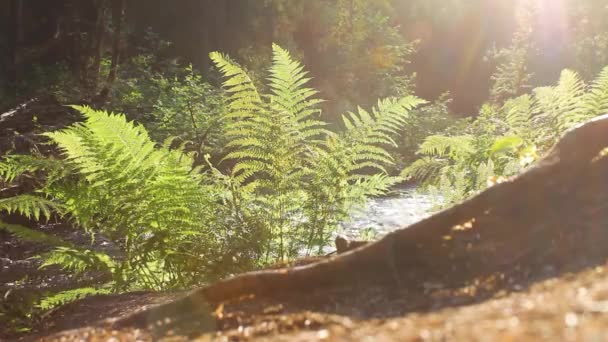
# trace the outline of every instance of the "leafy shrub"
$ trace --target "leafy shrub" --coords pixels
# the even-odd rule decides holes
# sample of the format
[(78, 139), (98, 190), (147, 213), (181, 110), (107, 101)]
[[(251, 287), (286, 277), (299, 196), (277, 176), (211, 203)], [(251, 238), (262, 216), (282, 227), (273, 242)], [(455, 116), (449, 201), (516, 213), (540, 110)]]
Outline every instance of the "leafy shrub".
[(109, 107), (127, 113), (131, 119), (135, 119), (146, 127), (152, 139), (157, 142), (161, 142), (170, 137), (178, 138), (183, 142), (189, 142), (186, 150), (197, 151), (201, 161), (205, 153), (217, 154), (224, 144), (221, 120), (222, 104), (220, 90), (204, 80), (201, 74), (190, 65), (185, 67), (166, 63), (161, 64), (162, 72), (156, 71), (159, 67), (153, 56), (142, 54), (130, 60), (128, 65), (122, 68), (121, 76), (114, 85)]
[(195, 167), (194, 153), (169, 148), (171, 140), (158, 147), (144, 127), (128, 121), (124, 115), (94, 110), (88, 107), (75, 106), (83, 115), (85, 120), (62, 130), (45, 134), (58, 148), (64, 159), (8, 155), (0, 165), (0, 177), (9, 183), (24, 174), (46, 173), (46, 183), (33, 193), (0, 200), (0, 210), (19, 213), (37, 220), (59, 214), (93, 236), (101, 235), (119, 248), (119, 252), (111, 255), (85, 246), (78, 246), (30, 228), (2, 223), (0, 228), (26, 239), (49, 244), (54, 249), (42, 255), (42, 267), (55, 265), (74, 274), (95, 270), (109, 275), (109, 282), (92, 289), (77, 289), (49, 297), (41, 307), (96, 291), (100, 292), (185, 287), (272, 262), (295, 257), (302, 253), (320, 253), (340, 221), (346, 219), (350, 210), (364, 203), (368, 197), (382, 194), (401, 178), (388, 176), (383, 166), (394, 162), (385, 147), (396, 145), (394, 139), (405, 126), (410, 110), (424, 102), (412, 96), (381, 100), (371, 113), (362, 109), (344, 115), (345, 131), (337, 133), (327, 130), (323, 121), (318, 120), (320, 100), (313, 98), (317, 91), (304, 87), (308, 79), (300, 64), (292, 60), (288, 52), (274, 45), (273, 63), (270, 69), (269, 93), (261, 94), (243, 69), (223, 54), (213, 53), (212, 58), (225, 77), (224, 115), (219, 118), (228, 153), (225, 158), (233, 163), (230, 173), (224, 174), (212, 164), (207, 154), (205, 164)]
[(566, 130), (578, 124), (608, 111), (608, 67), (605, 67), (591, 84), (585, 84), (575, 71), (567, 70), (563, 71), (557, 85), (537, 88), (532, 93), (505, 100), (504, 105), (488, 104), (483, 106), (479, 115), (460, 135), (435, 135), (427, 137), (420, 147), (419, 152), (420, 158), (404, 170), (402, 175), (423, 181), (429, 190), (442, 196), (447, 204), (456, 203), (485, 188), (496, 180), (515, 175), (549, 149)]
[[(61, 178), (50, 178), (45, 187), (40, 190), (43, 198), (24, 195), (4, 200), (4, 210), (15, 211), (38, 218), (41, 212), (48, 218), (51, 207), (57, 209), (79, 226), (93, 234), (101, 234), (120, 247), (124, 255), (117, 257), (61, 245), (45, 256), (44, 266), (56, 264), (77, 272), (93, 269), (102, 269), (112, 274), (113, 287), (118, 290), (133, 288), (164, 288), (171, 286), (190, 284), (203, 273), (207, 255), (212, 248), (214, 239), (204, 224), (213, 213), (214, 189), (202, 183), (203, 175), (192, 169), (192, 156), (166, 147), (157, 148), (143, 127), (127, 122), (125, 116), (92, 110), (87, 107), (75, 107), (84, 115), (85, 121), (60, 131), (45, 134), (59, 147), (66, 159), (56, 161), (65, 171)], [(15, 178), (14, 169), (5, 165), (21, 164), (21, 171), (33, 171), (40, 162), (24, 167), (25, 163), (35, 159), (14, 157), (6, 160), (2, 178)], [(20, 228), (21, 234), (27, 230)]]
[[(244, 207), (252, 208), (249, 214), (257, 217), (256, 221), (262, 223), (263, 262), (280, 261), (294, 257), (303, 252), (321, 251), (340, 221), (344, 220), (353, 207), (363, 204), (368, 197), (381, 194), (400, 179), (386, 175), (384, 165), (394, 162), (385, 147), (397, 145), (392, 137), (397, 136), (405, 125), (409, 111), (424, 101), (411, 96), (398, 99), (382, 99), (371, 113), (360, 108), (356, 113), (347, 113), (342, 117), (347, 130), (336, 134), (325, 129), (326, 124), (318, 119), (320, 100), (313, 98), (317, 91), (304, 87), (308, 81), (302, 65), (292, 59), (288, 52), (275, 45), (273, 49), (273, 63), (269, 72), (269, 93), (261, 94), (245, 71), (228, 57), (219, 53), (212, 53), (211, 58), (225, 77), (224, 87), (227, 92), (226, 114), (224, 118), (226, 135), (230, 141), (227, 146), (231, 149), (225, 159), (237, 161), (230, 175), (233, 193), (247, 203)], [(364, 171), (374, 169), (380, 173), (370, 174)]]

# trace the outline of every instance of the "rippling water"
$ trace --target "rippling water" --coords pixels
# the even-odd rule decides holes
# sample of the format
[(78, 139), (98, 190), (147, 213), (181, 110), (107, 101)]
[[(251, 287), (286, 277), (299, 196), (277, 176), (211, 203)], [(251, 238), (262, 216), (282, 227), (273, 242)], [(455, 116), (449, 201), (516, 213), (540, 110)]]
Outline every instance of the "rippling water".
[(408, 186), (400, 188), (394, 190), (391, 195), (371, 200), (365, 208), (361, 211), (352, 215), (350, 222), (346, 222), (342, 224), (342, 234), (354, 239), (361, 238), (361, 231), (370, 229), (374, 231), (376, 239), (396, 229), (404, 227), (416, 222), (428, 216), (432, 213), (432, 209), (437, 203), (432, 196), (423, 194), (416, 191), (416, 186)]

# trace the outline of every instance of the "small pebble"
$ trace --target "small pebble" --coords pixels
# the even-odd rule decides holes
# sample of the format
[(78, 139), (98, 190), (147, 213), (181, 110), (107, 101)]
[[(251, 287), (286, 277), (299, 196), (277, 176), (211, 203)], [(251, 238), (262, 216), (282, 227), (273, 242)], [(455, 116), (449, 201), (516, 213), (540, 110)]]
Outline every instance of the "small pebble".
[(326, 329), (324, 329), (317, 332), (317, 338), (320, 339), (327, 339), (329, 336), (329, 331)]
[(570, 312), (566, 314), (564, 319), (566, 326), (571, 327), (575, 327), (578, 325), (579, 321), (577, 315), (574, 313)]

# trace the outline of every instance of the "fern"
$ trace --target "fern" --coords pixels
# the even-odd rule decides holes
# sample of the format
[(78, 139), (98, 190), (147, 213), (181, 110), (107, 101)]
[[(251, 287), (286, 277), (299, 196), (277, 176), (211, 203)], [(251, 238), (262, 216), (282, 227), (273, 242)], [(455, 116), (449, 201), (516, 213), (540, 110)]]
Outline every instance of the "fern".
[(436, 158), (429, 156), (422, 156), (407, 167), (401, 172), (401, 176), (407, 179), (411, 179), (419, 181), (423, 183), (423, 184), (430, 180), (436, 179), (441, 173), (442, 169), (448, 165), (449, 161), (446, 159)]
[(485, 189), (488, 185), (488, 181), (491, 177), (495, 175), (495, 165), (491, 159), (487, 161), (480, 163), (477, 167), (475, 176), (476, 176), (475, 184), (475, 188), (480, 190)]
[(600, 73), (591, 85), (582, 100), (583, 102), (581, 111), (582, 115), (576, 118), (574, 121), (581, 122), (600, 115), (608, 113), (608, 65)]
[(114, 262), (107, 254), (96, 252), (89, 250), (85, 250), (73, 247), (59, 246), (53, 250), (44, 254), (40, 257), (43, 261), (39, 268), (44, 268), (55, 265), (60, 267), (62, 269), (77, 274), (92, 270), (99, 271), (112, 272), (116, 266)]
[[(502, 106), (485, 104), (473, 125), (466, 130), (469, 135), (454, 136), (440, 135), (427, 137), (420, 147), (419, 152), (421, 158), (403, 171), (402, 175), (425, 181), (425, 185), (431, 184), (433, 191), (444, 192), (450, 203), (454, 199), (463, 198), (485, 187), (485, 179), (488, 175), (509, 176), (516, 174), (535, 160), (552, 146), (565, 130), (608, 111), (608, 67), (606, 67), (590, 85), (586, 85), (576, 72), (569, 70), (563, 70), (556, 85), (536, 88), (533, 93), (506, 100)], [(466, 175), (468, 184), (451, 176), (460, 172)], [(449, 184), (460, 191), (449, 190)]]
[(314, 118), (320, 112), (317, 106), (321, 101), (313, 98), (317, 91), (304, 87), (308, 80), (301, 64), (291, 59), (289, 53), (278, 46), (273, 45), (273, 63), (270, 69), (269, 86), (271, 93), (261, 97), (244, 70), (227, 57), (218, 53), (211, 53), (212, 59), (225, 77), (224, 87), (228, 93), (225, 131), (230, 140), (227, 146), (232, 150), (224, 158), (238, 161), (232, 171), (234, 179), (241, 184), (250, 181), (249, 188), (267, 196), (255, 198), (254, 202), (260, 213), (268, 224), (267, 230), (277, 237), (267, 241), (268, 245), (277, 245), (268, 249), (277, 250), (279, 259), (283, 259), (293, 248), (286, 232), (293, 229), (293, 222), (286, 218), (296, 215), (300, 209), (297, 204), (302, 195), (298, 189), (310, 165), (308, 158), (311, 150), (318, 148), (324, 135), (330, 134), (323, 127), (325, 123)]
[(305, 86), (310, 79), (300, 63), (292, 59), (289, 52), (273, 44), (273, 62), (269, 70), (268, 87), (271, 93), (260, 95), (245, 71), (228, 57), (218, 53), (212, 53), (211, 58), (225, 77), (224, 88), (227, 92), (227, 112), (224, 119), (226, 133), (230, 139), (228, 146), (231, 150), (224, 158), (237, 161), (230, 176), (240, 190), (231, 189), (230, 193), (250, 196), (251, 206), (264, 225), (265, 260), (274, 257), (281, 260), (298, 254), (304, 244), (309, 251), (315, 246), (321, 247), (326, 244), (329, 234), (354, 206), (362, 204), (367, 197), (381, 194), (402, 178), (383, 175), (367, 175), (361, 172), (365, 169), (375, 169), (385, 173), (384, 167), (394, 161), (385, 147), (396, 145), (394, 139), (404, 128), (410, 110), (425, 102), (412, 96), (396, 99), (380, 100), (371, 113), (361, 108), (355, 113), (343, 115), (346, 131), (336, 135), (325, 128), (326, 123), (318, 119), (320, 100), (315, 98), (317, 91)]
[(535, 100), (528, 94), (512, 99), (506, 101), (502, 108), (502, 112), (504, 113), (506, 124), (508, 125), (510, 133), (523, 138), (526, 140), (532, 140), (534, 137), (534, 132), (532, 118), (532, 108)]
[(493, 58), (499, 62), (492, 77), (493, 84), (490, 91), (492, 103), (499, 104), (504, 100), (517, 95), (523, 90), (528, 89), (532, 76), (528, 69), (528, 58), (532, 51), (533, 47), (532, 39), (534, 15), (539, 9), (533, 4), (522, 3), (517, 6), (516, 11), (517, 29), (509, 47), (493, 52)]
[(563, 132), (574, 125), (580, 116), (582, 98), (585, 92), (585, 84), (575, 71), (567, 70), (562, 71), (557, 87), (545, 87), (535, 89), (536, 106), (535, 111), (537, 113), (537, 120), (543, 123), (545, 127), (553, 128), (557, 128), (559, 132)]
[[(41, 161), (19, 157), (11, 157), (2, 165), (3, 174), (13, 179), (20, 173), (38, 170), (52, 170), (61, 163), (65, 174), (54, 178), (37, 192), (41, 196), (25, 195), (0, 200), (0, 210), (19, 213), (27, 217), (48, 218), (53, 211), (62, 214), (89, 232), (102, 234), (124, 249), (125, 260), (112, 260), (106, 255), (63, 244), (44, 256), (43, 266), (54, 264), (75, 273), (93, 269), (112, 272), (115, 289), (134, 288), (162, 288), (191, 282), (205, 272), (197, 269), (206, 253), (205, 249), (193, 254), (181, 253), (197, 245), (209, 247), (216, 240), (205, 232), (206, 224), (214, 214), (215, 188), (204, 184), (203, 175), (192, 169), (193, 159), (191, 155), (164, 147), (158, 148), (143, 127), (127, 121), (124, 115), (96, 111), (86, 107), (74, 106), (83, 114), (85, 121), (62, 130), (44, 134), (57, 144), (65, 159), (60, 162), (53, 160)], [(25, 238), (47, 239), (22, 228), (9, 227), (11, 231)], [(151, 275), (149, 267), (153, 264), (163, 266)], [(19, 170), (12, 165), (26, 160)], [(173, 263), (162, 261), (170, 257)]]
[[(326, 244), (330, 232), (336, 228), (339, 222), (347, 218), (351, 211), (363, 205), (369, 197), (385, 194), (391, 186), (403, 179), (402, 177), (387, 177), (384, 166), (393, 163), (392, 157), (385, 148), (396, 144), (393, 139), (403, 129), (410, 110), (424, 101), (414, 97), (405, 97), (401, 99), (392, 99), (380, 100), (377, 107), (370, 113), (361, 108), (356, 112), (343, 115), (346, 131), (336, 136), (327, 136), (323, 149), (318, 150), (313, 154), (315, 167), (306, 186), (309, 195), (305, 207), (310, 214), (307, 225), (310, 233), (306, 249), (310, 251), (315, 243), (320, 247)], [(367, 169), (380, 171), (382, 173), (370, 175), (363, 172)]]
[(475, 150), (473, 145), (474, 137), (465, 135), (463, 136), (448, 136), (434, 135), (426, 138), (419, 148), (419, 154), (429, 156), (443, 157), (460, 158), (473, 154)]
[(111, 291), (107, 288), (84, 287), (60, 292), (52, 295), (47, 296), (40, 300), (36, 306), (40, 309), (46, 311), (54, 308), (58, 306), (63, 305), (88, 296), (104, 294), (109, 294)]
[[(330, 132), (319, 118), (321, 100), (316, 98), (316, 90), (306, 87), (309, 78), (300, 63), (292, 59), (287, 51), (274, 44), (272, 65), (269, 71), (268, 92), (260, 93), (244, 69), (225, 55), (212, 53), (211, 58), (224, 76), (225, 112), (220, 120), (229, 141), (224, 159), (234, 161), (230, 174), (224, 175), (207, 161), (208, 167), (193, 168), (193, 154), (155, 144), (143, 127), (127, 120), (124, 115), (95, 110), (82, 106), (73, 106), (84, 115), (84, 121), (62, 130), (44, 134), (59, 147), (63, 160), (25, 160), (16, 168), (8, 164), (19, 164), (18, 157), (0, 164), (0, 173), (13, 180), (25, 173), (45, 172), (49, 175), (63, 169), (34, 194), (2, 201), (3, 210), (29, 215), (34, 218), (47, 217), (56, 212), (93, 235), (100, 234), (122, 249), (119, 257), (113, 257), (69, 244), (55, 244), (55, 248), (44, 255), (43, 267), (54, 265), (74, 273), (96, 270), (110, 273), (112, 291), (185, 287), (218, 274), (223, 262), (239, 259), (249, 264), (282, 260), (296, 256), (305, 248), (326, 246), (331, 233), (352, 209), (363, 204), (368, 197), (381, 195), (402, 178), (389, 176), (384, 168), (394, 161), (386, 149), (396, 145), (395, 140), (407, 124), (410, 110), (424, 102), (413, 96), (381, 100), (370, 112), (363, 109), (345, 115), (345, 131), (338, 133)], [(25, 237), (32, 231), (8, 227)], [(374, 174), (369, 174), (370, 169), (380, 170)]]
[(32, 174), (38, 172), (45, 172), (48, 180), (59, 178), (69, 173), (65, 166), (67, 166), (60, 160), (58, 160), (51, 157), (45, 158), (33, 155), (5, 155), (0, 163), (0, 178), (9, 183), (13, 182), (19, 177), (25, 174)]
[(261, 110), (262, 101), (255, 86), (250, 78), (244, 70), (227, 56), (218, 52), (212, 52), (209, 56), (226, 79), (224, 86), (229, 95), (227, 102), (227, 117), (238, 120), (239, 119), (249, 118), (253, 116)]
[(417, 106), (425, 103), (425, 101), (412, 96), (408, 96), (400, 99), (389, 99), (379, 100), (376, 108), (370, 113), (360, 107), (357, 113), (350, 112), (342, 116), (347, 129), (342, 138), (348, 145), (349, 153), (352, 159), (352, 166), (346, 171), (351, 172), (359, 170), (365, 167), (372, 167), (384, 171), (381, 165), (391, 164), (394, 160), (385, 147), (390, 146), (398, 146), (392, 137), (399, 135), (407, 123), (409, 111)]
[[(311, 117), (320, 113), (316, 106), (322, 101), (311, 98), (317, 91), (303, 87), (308, 80), (301, 64), (292, 60), (288, 52), (274, 44), (273, 49), (273, 64), (270, 70), (270, 87), (273, 93), (268, 95), (269, 103), (263, 103), (253, 84), (244, 71), (227, 57), (217, 53), (212, 53), (211, 57), (227, 79), (223, 84), (229, 93), (226, 134), (232, 139), (227, 146), (235, 149), (224, 158), (240, 160), (233, 172), (240, 173), (243, 180), (262, 173), (264, 177), (282, 177), (290, 172), (284, 168), (276, 168), (282, 164), (295, 163), (308, 151), (308, 144), (319, 144), (318, 138), (329, 133), (322, 128), (326, 124)], [(274, 162), (278, 158), (285, 158), (285, 163)]]
[[(279, 111), (286, 111), (298, 121), (308, 120), (311, 116), (321, 113), (316, 106), (322, 102), (322, 100), (311, 98), (318, 93), (315, 89), (303, 87), (311, 79), (306, 77), (307, 72), (303, 71), (304, 67), (298, 62), (293, 60), (288, 52), (277, 45), (273, 43), (273, 63), (270, 69), (269, 87), (272, 89), (273, 96), (271, 98), (273, 105), (277, 106)], [(306, 125), (322, 127), (326, 125), (323, 121), (314, 120)]]
[(502, 154), (510, 152), (515, 150), (522, 146), (524, 142), (523, 139), (518, 136), (505, 136), (503, 137), (498, 137), (493, 143), (489, 150), (490, 155), (493, 156)]
[(13, 213), (17, 213), (24, 216), (29, 219), (41, 220), (41, 218), (48, 219), (50, 218), (53, 211), (58, 212), (62, 211), (60, 205), (41, 197), (29, 195), (20, 195), (18, 196), (0, 199), (0, 211), (4, 211), (10, 214)]
[(4, 223), (5, 222), (0, 221), (0, 230), (3, 230), (16, 236), (21, 240), (44, 244), (54, 246), (70, 246), (71, 244), (61, 239), (51, 235), (45, 233), (38, 230), (25, 227), (20, 225)]

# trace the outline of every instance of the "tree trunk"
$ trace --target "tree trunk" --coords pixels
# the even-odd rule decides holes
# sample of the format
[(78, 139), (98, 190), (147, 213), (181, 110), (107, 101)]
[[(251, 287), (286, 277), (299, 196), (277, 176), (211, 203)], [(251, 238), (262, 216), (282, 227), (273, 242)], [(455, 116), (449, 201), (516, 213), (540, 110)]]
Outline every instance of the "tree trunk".
[(112, 24), (114, 32), (113, 31), (112, 53), (110, 70), (104, 87), (100, 92), (95, 102), (96, 105), (102, 105), (107, 101), (112, 86), (116, 79), (120, 60), (121, 44), (122, 31), (125, 12), (125, 0), (113, 0), (111, 5), (112, 9)]
[(97, 92), (100, 73), (100, 68), (102, 55), (103, 41), (105, 33), (106, 5), (106, 0), (97, 0), (97, 16), (96, 21), (95, 34), (94, 38), (95, 44), (93, 51), (93, 57), (94, 59), (92, 67), (92, 73), (90, 79), (90, 94), (94, 94)]
[(77, 80), (81, 89), (85, 89), (85, 82), (86, 74), (85, 76), (86, 51), (83, 47), (82, 34), (82, 20), (83, 20), (79, 1), (73, 1), (71, 5), (71, 14), (69, 35), (71, 35), (71, 61), (72, 73), (75, 80)]
[(18, 54), (18, 50), (24, 39), (23, 22), (23, 0), (10, 0), (9, 7), (7, 24), (8, 42), (8, 55), (6, 68), (7, 74), (7, 93), (17, 96), (17, 85), (19, 81), (20, 68)]

